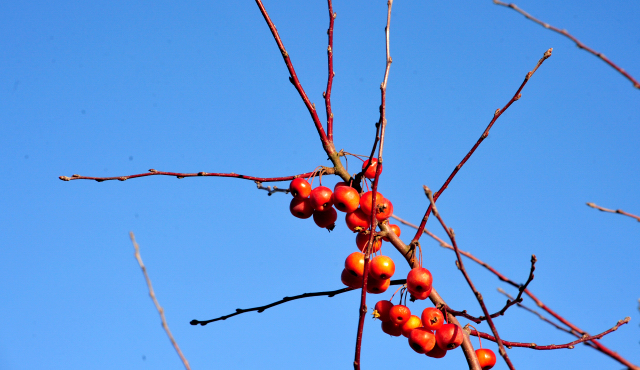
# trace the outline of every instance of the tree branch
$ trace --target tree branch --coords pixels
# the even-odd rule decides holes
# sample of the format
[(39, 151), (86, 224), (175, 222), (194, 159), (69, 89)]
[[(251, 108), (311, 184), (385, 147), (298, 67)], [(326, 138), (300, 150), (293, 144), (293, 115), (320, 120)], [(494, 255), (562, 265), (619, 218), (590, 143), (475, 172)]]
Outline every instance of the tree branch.
[(586, 203), (586, 205), (592, 208), (605, 212), (621, 214), (635, 219), (639, 222), (640, 222), (640, 216), (637, 216), (633, 214), (628, 213), (620, 209), (616, 210), (609, 209), (602, 207), (599, 206), (593, 203)]
[(328, 46), (327, 50), (328, 58), (328, 78), (326, 91), (322, 94), (325, 99), (325, 103), (327, 120), (327, 134), (329, 142), (333, 142), (333, 115), (331, 107), (331, 98), (330, 100), (333, 78), (335, 75), (333, 68), (333, 36), (334, 20), (337, 15), (333, 10), (332, 5), (332, 0), (328, 0), (328, 6), (330, 22), (327, 32), (328, 36)]

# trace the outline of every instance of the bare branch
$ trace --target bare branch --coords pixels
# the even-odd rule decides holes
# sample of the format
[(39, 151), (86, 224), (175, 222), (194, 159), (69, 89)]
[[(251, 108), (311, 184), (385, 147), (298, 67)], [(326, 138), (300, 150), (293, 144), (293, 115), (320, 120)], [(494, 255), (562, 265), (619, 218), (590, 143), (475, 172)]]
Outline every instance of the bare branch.
[(327, 32), (328, 36), (328, 46), (327, 50), (328, 58), (328, 78), (326, 91), (323, 95), (325, 99), (325, 103), (327, 120), (327, 134), (329, 142), (333, 142), (333, 115), (331, 107), (331, 98), (330, 100), (333, 78), (335, 75), (333, 68), (333, 36), (334, 20), (337, 15), (333, 10), (332, 5), (332, 0), (328, 0), (328, 6), (330, 22)]
[(570, 39), (576, 44), (578, 48), (585, 50), (601, 59), (629, 80), (631, 81), (635, 88), (640, 89), (640, 83), (624, 70), (608, 59), (605, 55), (594, 50), (585, 45), (565, 30), (561, 30), (532, 16), (512, 3), (508, 4), (498, 0), (493, 0), (494, 4), (510, 8), (521, 14), (530, 20), (547, 29), (549, 29)]
[(173, 336), (168, 326), (164, 312), (163, 308), (160, 305), (155, 295), (152, 285), (152, 283), (149, 277), (139, 251), (139, 246), (137, 243), (133, 232), (130, 232), (129, 234), (134, 247), (135, 253), (135, 257), (144, 275), (145, 279), (149, 292), (149, 294), (161, 318), (162, 325), (173, 346), (180, 358), (183, 364), (187, 370), (190, 370), (190, 366), (187, 359), (183, 354)]
[(631, 214), (619, 209), (617, 210), (608, 209), (603, 207), (601, 207), (593, 203), (586, 203), (586, 205), (592, 208), (605, 212), (621, 214), (635, 219), (639, 222), (640, 222), (640, 216), (637, 216), (633, 214)]

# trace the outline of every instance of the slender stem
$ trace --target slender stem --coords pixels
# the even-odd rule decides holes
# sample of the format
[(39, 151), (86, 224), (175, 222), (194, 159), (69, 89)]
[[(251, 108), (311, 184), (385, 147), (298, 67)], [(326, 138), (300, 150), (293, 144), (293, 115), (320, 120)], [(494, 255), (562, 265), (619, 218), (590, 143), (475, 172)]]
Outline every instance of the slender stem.
[(601, 211), (605, 212), (621, 214), (635, 219), (639, 222), (640, 222), (640, 216), (635, 215), (630, 213), (628, 213), (620, 209), (614, 210), (605, 208), (597, 205), (593, 203), (586, 203), (587, 205), (588, 206)]
[[(522, 90), (532, 76), (545, 60), (551, 57), (552, 49), (548, 49), (543, 56), (538, 62), (533, 70), (527, 73), (524, 80), (510, 101), (501, 109), (496, 110), (493, 118), (485, 130), (476, 143), (462, 160), (455, 168), (442, 186), (434, 195), (434, 201), (437, 201), (439, 197), (449, 184), (454, 177), (488, 135), (490, 130), (499, 117), (516, 101), (520, 99)], [(431, 206), (430, 204), (413, 239), (413, 242), (417, 242), (421, 237), (431, 211)]]
[(169, 328), (164, 314), (164, 310), (159, 303), (154, 292), (151, 281), (149, 277), (141, 256), (138, 243), (136, 241), (134, 233), (130, 231), (129, 235), (135, 250), (135, 257), (143, 273), (149, 292), (149, 294), (161, 318), (162, 325), (175, 350), (180, 358), (184, 366), (188, 370), (190, 370), (190, 366), (187, 359), (183, 354), (178, 344), (174, 338)]
[(333, 115), (331, 107), (331, 98), (330, 100), (333, 78), (335, 75), (333, 68), (333, 39), (334, 21), (336, 17), (336, 13), (334, 13), (332, 6), (332, 0), (328, 0), (328, 6), (330, 22), (327, 32), (328, 36), (328, 46), (327, 50), (328, 60), (328, 78), (326, 91), (323, 95), (325, 99), (327, 122), (327, 136), (329, 141), (333, 143)]
[(614, 63), (603, 54), (590, 48), (581, 42), (565, 30), (561, 30), (532, 16), (514, 4), (508, 4), (498, 0), (492, 1), (497, 5), (505, 6), (512, 9), (523, 15), (528, 19), (538, 24), (547, 29), (549, 29), (562, 35), (572, 40), (576, 44), (578, 48), (583, 49), (592, 54), (598, 57), (608, 64), (617, 71), (629, 80), (631, 81), (635, 88), (640, 89), (640, 83), (624, 70)]

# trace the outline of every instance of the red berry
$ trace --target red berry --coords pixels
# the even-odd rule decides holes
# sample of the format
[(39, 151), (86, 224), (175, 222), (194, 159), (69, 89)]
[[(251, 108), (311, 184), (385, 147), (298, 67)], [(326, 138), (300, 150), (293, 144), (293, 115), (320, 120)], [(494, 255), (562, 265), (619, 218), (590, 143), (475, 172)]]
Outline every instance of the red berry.
[(333, 204), (333, 199), (332, 195), (333, 195), (332, 191), (328, 187), (320, 186), (313, 189), (310, 194), (311, 203), (314, 209), (319, 211), (323, 211), (329, 209)]
[(381, 222), (389, 218), (393, 213), (393, 206), (391, 202), (387, 199), (385, 198), (376, 206), (377, 210), (376, 217), (379, 222)]
[(415, 328), (410, 332), (409, 339), (409, 344), (413, 350), (418, 353), (423, 354), (432, 350), (436, 343), (436, 339), (433, 333), (427, 329), (423, 328)]
[(346, 186), (350, 186), (344, 182), (338, 182), (334, 187), (334, 193), (339, 187)]
[(312, 188), (308, 181), (302, 178), (297, 178), (292, 180), (288, 189), (295, 198), (306, 198), (310, 195)]
[(441, 328), (444, 323), (444, 317), (441, 311), (434, 307), (430, 307), (423, 310), (421, 317), (422, 325), (426, 328), (430, 330), (437, 330)]
[[(370, 166), (367, 169), (364, 174), (365, 177), (371, 179), (375, 178), (376, 170), (378, 162), (378, 160), (372, 157)], [(363, 171), (365, 169), (369, 161), (365, 160), (362, 167)], [(381, 169), (382, 172), (382, 165), (380, 165)]]
[(356, 210), (359, 206), (360, 196), (358, 192), (353, 188), (345, 186), (335, 188), (333, 196), (333, 201), (337, 209), (343, 212), (352, 212)]
[(324, 211), (319, 211), (317, 210), (313, 212), (313, 217), (314, 221), (319, 227), (328, 229), (331, 231), (335, 226), (335, 222), (337, 219), (337, 214), (336, 210), (332, 207), (331, 207)]
[[(368, 191), (361, 196), (359, 203), (362, 210), (366, 215), (371, 215), (372, 211), (372, 205), (373, 195), (372, 191)], [(376, 205), (380, 205), (384, 198), (381, 193), (377, 192), (376, 195)]]
[(360, 252), (353, 252), (346, 258), (345, 263), (345, 269), (355, 276), (361, 278), (364, 274), (364, 254)]
[[(389, 224), (389, 228), (393, 231), (395, 235), (399, 237), (401, 233), (400, 227), (397, 225), (393, 224)], [(391, 240), (387, 237), (383, 237), (383, 240), (388, 242)]]
[(368, 276), (367, 285), (367, 292), (373, 294), (378, 294), (382, 293), (386, 291), (390, 285), (390, 279), (379, 280), (370, 275)]
[(398, 325), (391, 321), (383, 321), (381, 325), (383, 332), (393, 336), (400, 336), (402, 332), (401, 327), (402, 326)]
[(410, 317), (411, 315), (409, 308), (403, 305), (394, 305), (389, 312), (390, 317), (390, 321), (400, 325), (404, 324)]
[[(360, 251), (364, 252), (364, 248), (369, 245), (368, 244), (370, 239), (370, 233), (361, 232), (357, 234), (356, 238), (356, 242), (357, 246)], [(374, 237), (373, 248), (372, 246), (371, 253), (374, 253), (380, 250), (382, 244), (379, 238)]]
[(409, 319), (401, 326), (402, 330), (402, 335), (408, 338), (412, 330), (414, 329), (422, 326), (422, 323), (419, 317), (415, 316), (416, 315), (411, 315)]
[(344, 285), (351, 288), (356, 289), (358, 289), (362, 287), (362, 278), (361, 276), (359, 277), (353, 274), (349, 271), (347, 269), (343, 269), (341, 276), (341, 280)]
[(389, 310), (394, 306), (390, 301), (386, 300), (382, 300), (377, 302), (374, 308), (374, 317), (375, 317), (384, 322), (390, 320), (389, 314)]
[(303, 219), (310, 218), (314, 211), (309, 198), (296, 198), (294, 197), (290, 204), (290, 211), (294, 216)]
[(417, 267), (410, 271), (407, 277), (407, 290), (417, 299), (426, 299), (430, 293), (432, 286), (432, 276), (430, 272), (425, 268), (421, 267)]
[(381, 255), (373, 258), (370, 263), (369, 272), (370, 275), (379, 280), (383, 280), (388, 279), (394, 274), (395, 270), (395, 265), (393, 261), (390, 257)]
[(435, 335), (437, 343), (442, 349), (451, 350), (456, 348), (463, 342), (463, 337), (462, 328), (457, 325), (453, 324), (444, 324), (441, 328), (437, 330)]
[(355, 232), (359, 232), (368, 229), (370, 224), (369, 219), (362, 211), (360, 208), (355, 211), (350, 213), (346, 213), (345, 220), (349, 229)]
[(446, 349), (442, 349), (438, 344), (437, 346), (437, 338), (436, 340), (436, 344), (433, 349), (427, 352), (426, 353), (427, 356), (434, 358), (441, 358), (445, 356), (447, 352), (447, 350)]
[(481, 348), (475, 351), (478, 358), (479, 362), (480, 365), (483, 370), (488, 370), (492, 368), (496, 363), (496, 357), (493, 351), (489, 349)]

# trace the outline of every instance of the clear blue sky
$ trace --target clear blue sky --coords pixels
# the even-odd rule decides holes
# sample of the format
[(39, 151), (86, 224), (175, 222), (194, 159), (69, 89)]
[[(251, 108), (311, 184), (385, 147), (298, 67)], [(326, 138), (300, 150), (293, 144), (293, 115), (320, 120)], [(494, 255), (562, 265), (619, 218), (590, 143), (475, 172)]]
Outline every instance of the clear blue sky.
[[(116, 176), (156, 170), (192, 172), (233, 172), (263, 177), (294, 175), (328, 163), (308, 114), (291, 83), (278, 49), (254, 2), (7, 1), (0, 3), (0, 177), (0, 369), (181, 369), (181, 364), (162, 330), (127, 234), (133, 230), (171, 328), (194, 369), (352, 368), (359, 294), (303, 300), (201, 327), (188, 325), (191, 319), (207, 319), (305, 292), (339, 289), (343, 259), (355, 249), (354, 235), (341, 222), (331, 234), (289, 214), (290, 194), (268, 196), (249, 181), (231, 179), (150, 177), (123, 182), (59, 181), (58, 175)], [(547, 48), (554, 47), (553, 55), (536, 73), (518, 100), (499, 120), (489, 136), (439, 200), (439, 210), (455, 231), (460, 245), (518, 282), (526, 280), (531, 253), (540, 260), (531, 290), (556, 311), (591, 333), (603, 332), (628, 315), (633, 320), (601, 342), (640, 365), (640, 269), (640, 225), (632, 219), (587, 208), (587, 201), (640, 214), (640, 90), (601, 61), (512, 11), (486, 0), (457, 3), (395, 1), (391, 29), (392, 64), (388, 88), (388, 126), (380, 191), (393, 202), (396, 215), (417, 223), (427, 207), (421, 185), (437, 189), (481, 134), (497, 108), (505, 104)], [(384, 63), (385, 1), (336, 1), (334, 107), (336, 147), (354, 153), (368, 153), (374, 135)], [(521, 0), (517, 4), (534, 15), (572, 33), (640, 79), (640, 3), (567, 2)], [(264, 1), (281, 35), (308, 95), (319, 108), (326, 83), (326, 1)], [(415, 354), (403, 339), (383, 335), (377, 322), (366, 320), (363, 345), (363, 369), (422, 367), (464, 368), (460, 349), (439, 361)], [(454, 255), (426, 237), (422, 239), (425, 265), (434, 274), (434, 285), (452, 307), (479, 315), (481, 311), (454, 263)], [(582, 344), (573, 349), (542, 352), (516, 348), (508, 352), (518, 369), (621, 369), (621, 365)], [(517, 307), (495, 321), (504, 339), (542, 344), (565, 343), (573, 339)], [(468, 270), (494, 312), (506, 301), (495, 289), (508, 286), (469, 261)], [(385, 244), (383, 251), (399, 263), (395, 278), (405, 277), (408, 269), (397, 252)], [(412, 231), (403, 226), (402, 240), (409, 241)], [(371, 305), (391, 294), (369, 297)], [(427, 228), (443, 235), (432, 219)], [(426, 302), (409, 306), (420, 313)]]

